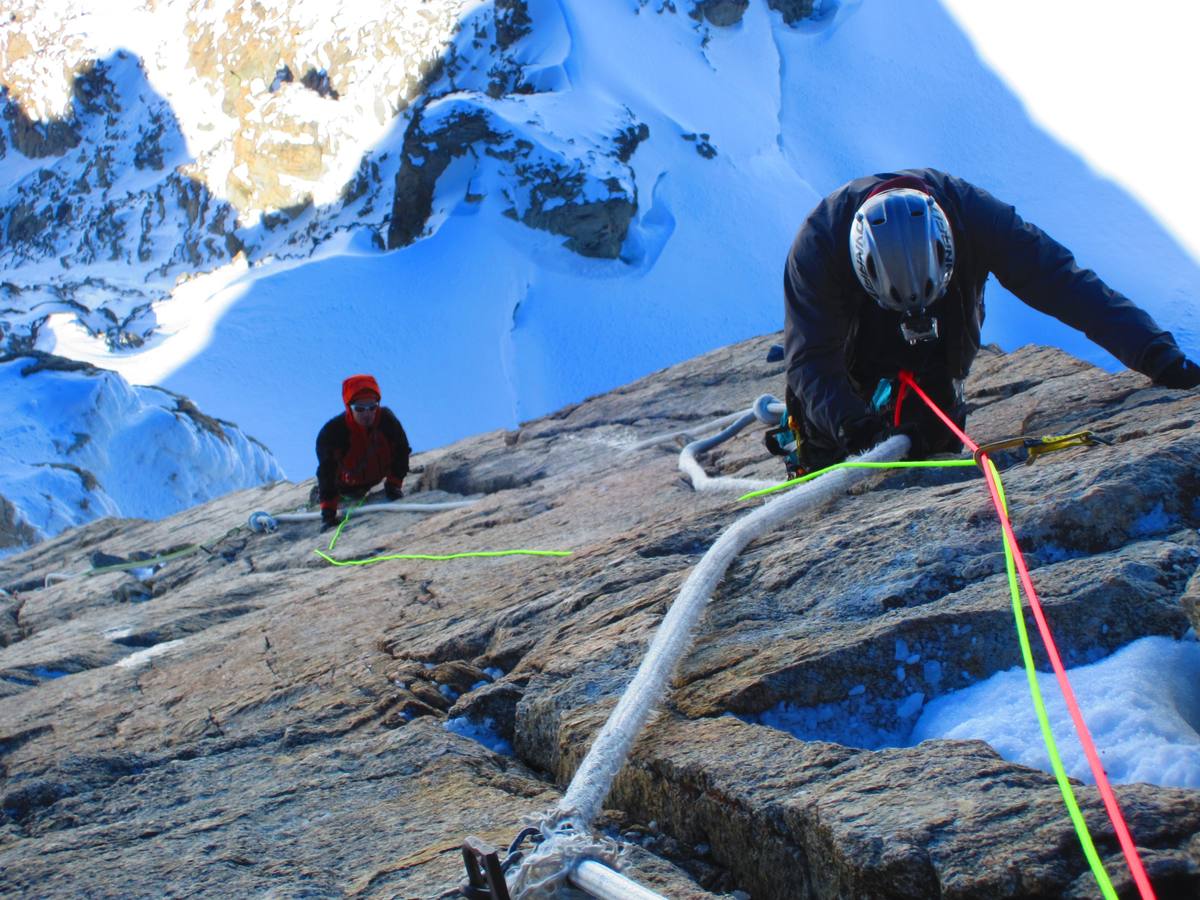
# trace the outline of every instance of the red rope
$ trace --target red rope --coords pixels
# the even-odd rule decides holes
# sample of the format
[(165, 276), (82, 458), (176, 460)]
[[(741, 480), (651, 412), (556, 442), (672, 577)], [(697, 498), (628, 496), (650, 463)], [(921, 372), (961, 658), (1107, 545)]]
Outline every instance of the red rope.
[(894, 418), (893, 425), (898, 428), (901, 423), (901, 419), (902, 407), (909, 390), (909, 386), (907, 382), (901, 380), (898, 390), (894, 410)]
[[(1154, 900), (1155, 895), (1115, 796), (1099, 758), (1092, 738), (1083, 718), (1022, 554), (1017, 544), (1013, 529), (993, 477), (990, 460), (985, 453), (979, 455), (979, 461), (1004, 532), (1013, 551), (1016, 565), (1041, 637), (1106, 809), (1117, 835), (1125, 859), (1143, 900)], [(972, 453), (977, 453), (979, 446), (943, 412), (915, 381), (911, 372), (901, 371), (899, 375), (900, 384), (911, 388)]]

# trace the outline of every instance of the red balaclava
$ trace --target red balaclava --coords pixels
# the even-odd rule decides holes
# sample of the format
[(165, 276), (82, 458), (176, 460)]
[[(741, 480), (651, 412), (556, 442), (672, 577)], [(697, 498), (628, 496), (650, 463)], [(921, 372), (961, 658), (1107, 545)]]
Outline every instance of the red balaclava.
[[(350, 403), (362, 396), (372, 396), (377, 402), (381, 400), (381, 393), (374, 377), (366, 374), (352, 375), (343, 382), (342, 391), (343, 399), (346, 409), (345, 416), (350, 436), (350, 444), (343, 460), (343, 468), (354, 469), (367, 451), (368, 440), (367, 430), (360, 426), (350, 408)], [(379, 421), (380, 410), (376, 409), (371, 425), (372, 430)]]

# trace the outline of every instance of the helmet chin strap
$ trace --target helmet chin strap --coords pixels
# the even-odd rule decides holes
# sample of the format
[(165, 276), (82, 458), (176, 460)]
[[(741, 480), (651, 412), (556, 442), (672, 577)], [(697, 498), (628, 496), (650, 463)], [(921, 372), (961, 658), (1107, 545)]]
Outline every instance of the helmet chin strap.
[(910, 346), (931, 342), (939, 337), (938, 319), (924, 311), (920, 313), (908, 313), (901, 319), (900, 326), (901, 335)]

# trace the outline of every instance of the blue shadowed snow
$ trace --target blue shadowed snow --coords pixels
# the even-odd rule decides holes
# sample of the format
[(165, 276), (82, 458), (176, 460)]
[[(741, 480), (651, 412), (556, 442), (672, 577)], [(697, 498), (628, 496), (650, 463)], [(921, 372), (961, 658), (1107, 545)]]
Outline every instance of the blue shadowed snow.
[(482, 724), (475, 723), (465, 717), (455, 717), (447, 720), (444, 727), (448, 730), (476, 741), (496, 753), (508, 756), (514, 756), (514, 750), (510, 743), (496, 733), (494, 721), (489, 718), (484, 720)]
[[(1148, 782), (1164, 786), (1200, 788), (1200, 644), (1193, 639), (1177, 641), (1162, 637), (1147, 637), (1132, 643), (1099, 662), (1069, 670), (1069, 677), (1104, 767), (1113, 783)], [(912, 743), (933, 738), (979, 739), (987, 742), (1007, 760), (1049, 771), (1049, 761), (1036, 719), (1024, 671), (1016, 668), (930, 702), (913, 730)], [(1094, 782), (1052, 673), (1039, 673), (1039, 685), (1065, 768), (1071, 776), (1090, 784)]]
[[(1106, 772), (1114, 783), (1148, 782), (1164, 786), (1200, 788), (1200, 645), (1193, 635), (1179, 641), (1163, 637), (1145, 637), (1097, 662), (1067, 671)], [(920, 691), (899, 698), (873, 698), (862, 684), (850, 690), (845, 700), (806, 708), (784, 703), (746, 720), (783, 730), (803, 740), (823, 740), (866, 749), (913, 745), (932, 738), (983, 739), (1007, 760), (1049, 771), (1049, 761), (1031, 700), (1024, 670), (1016, 667), (976, 684), (926, 702)], [(1067, 774), (1088, 783), (1094, 782), (1052, 673), (1039, 673), (1039, 685)], [(897, 721), (895, 728), (876, 727), (878, 721)]]
[(1060, 545), (1049, 542), (1039, 544), (1036, 553), (1036, 557), (1047, 563), (1055, 563), (1070, 559), (1080, 558), (1086, 555), (1083, 551), (1075, 549), (1065, 548)]

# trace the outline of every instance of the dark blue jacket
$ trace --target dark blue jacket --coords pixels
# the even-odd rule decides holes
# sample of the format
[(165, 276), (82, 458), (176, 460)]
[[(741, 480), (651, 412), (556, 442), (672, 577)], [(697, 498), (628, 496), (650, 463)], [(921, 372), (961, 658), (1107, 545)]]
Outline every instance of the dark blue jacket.
[[(933, 169), (909, 169), (856, 179), (833, 192), (810, 213), (792, 244), (785, 270), (785, 343), (788, 386), (801, 402), (807, 426), (835, 444), (841, 444), (842, 427), (871, 414), (867, 401), (881, 377), (893, 377), (901, 367), (919, 374), (965, 378), (979, 348), (984, 313), (983, 290), (989, 272), (1023, 302), (1081, 331), (1127, 366), (1153, 378), (1182, 355), (1172, 336), (1124, 296), (1105, 285), (1094, 272), (1078, 267), (1071, 252), (1037, 227), (1020, 219), (1013, 207), (968, 182)], [(905, 174), (924, 181), (950, 221), (955, 243), (955, 267), (947, 293), (929, 308), (939, 321), (940, 339), (910, 348), (899, 333), (899, 314), (880, 308), (863, 290), (852, 269), (848, 242), (852, 216), (876, 184)]]

